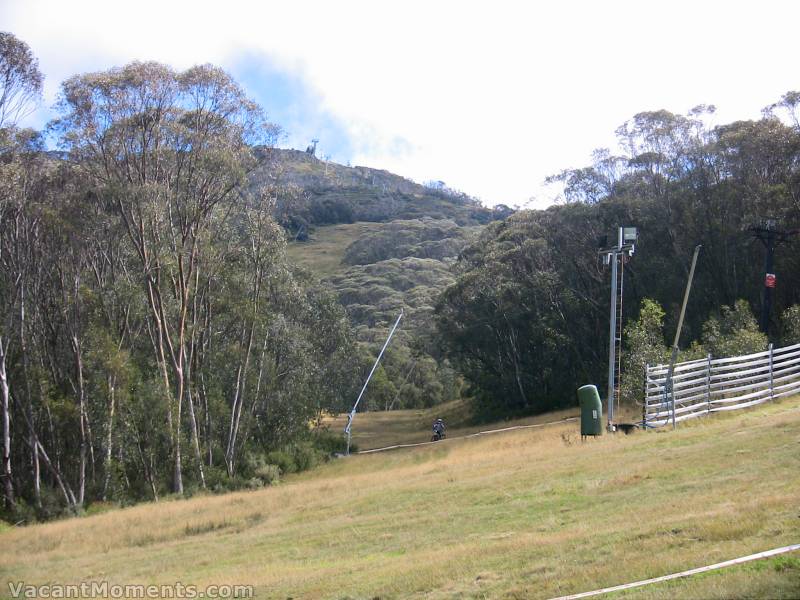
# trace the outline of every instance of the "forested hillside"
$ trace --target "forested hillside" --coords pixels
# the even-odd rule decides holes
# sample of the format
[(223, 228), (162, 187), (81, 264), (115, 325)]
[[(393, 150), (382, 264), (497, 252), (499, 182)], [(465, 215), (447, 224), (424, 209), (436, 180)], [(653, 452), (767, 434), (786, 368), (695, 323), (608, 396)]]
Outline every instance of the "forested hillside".
[(484, 224), (507, 217), (512, 211), (503, 205), (488, 209), (466, 194), (451, 190), (440, 181), (422, 185), (382, 170), (346, 166), (319, 159), (312, 153), (293, 150), (271, 150), (271, 159), (255, 170), (250, 179), (255, 187), (269, 180), (280, 188), (274, 215), (289, 235), (291, 258), (320, 278), (337, 296), (346, 309), (359, 345), (357, 373), (365, 377), (401, 308), (406, 316), (373, 379), (361, 408), (367, 410), (430, 406), (457, 398), (461, 392), (461, 379), (441, 352), (432, 318), (435, 304), (441, 291), (452, 282), (451, 264)]
[[(19, 120), (41, 95), (42, 77), (30, 48), (10, 34), (1, 33), (0, 119), (0, 378), (3, 516), (25, 522), (80, 511), (97, 500), (123, 504), (205, 489), (217, 491), (266, 485), (289, 472), (307, 469), (341, 449), (341, 434), (319, 428), (323, 415), (349, 409), (393, 321), (402, 309), (405, 318), (365, 396), (363, 409), (419, 408), (468, 397), (485, 416), (506, 417), (573, 405), (576, 386), (604, 381), (608, 320), (608, 279), (597, 251), (621, 224), (639, 227), (638, 251), (625, 266), (624, 398), (633, 404), (639, 397), (642, 366), (665, 358), (665, 335), (673, 329), (693, 247), (704, 244), (683, 340), (686, 355), (729, 354), (764, 348), (768, 341), (753, 319), (763, 287), (763, 248), (749, 230), (768, 216), (788, 236), (800, 227), (800, 94), (788, 93), (758, 120), (708, 127), (705, 106), (682, 116), (663, 111), (640, 113), (618, 130), (621, 153), (598, 152), (592, 165), (553, 177), (564, 188), (564, 201), (541, 212), (491, 208), (439, 182), (421, 185), (381, 170), (337, 165), (305, 152), (275, 149), (280, 130), (225, 71), (207, 64), (180, 71), (159, 63), (139, 63), (71, 77), (63, 83), (53, 119), (43, 133), (19, 127)], [(777, 287), (769, 340), (800, 342), (800, 253), (787, 243), (776, 250)]]
[(488, 209), (466, 194), (454, 191), (440, 182), (422, 185), (382, 170), (345, 166), (319, 159), (312, 153), (293, 150), (272, 150), (272, 162), (264, 162), (251, 176), (254, 185), (273, 180), (282, 190), (275, 209), (276, 218), (288, 232), (290, 258), (322, 280), (345, 307), (359, 345), (358, 372), (365, 377), (401, 308), (406, 316), (371, 383), (362, 408), (369, 410), (431, 406), (460, 396), (461, 379), (441, 353), (433, 321), (434, 306), (442, 290), (454, 280), (451, 267), (461, 250), (474, 239), (484, 224), (505, 218), (513, 211), (504, 205)]
[(461, 379), (441, 353), (433, 320), (434, 307), (443, 289), (454, 281), (452, 266), (459, 253), (477, 234), (481, 226), (461, 227), (449, 219), (420, 219), (319, 227), (308, 241), (290, 243), (290, 257), (314, 272), (335, 292), (347, 311), (356, 338), (361, 344), (360, 365), (362, 376), (366, 376), (394, 321), (403, 309), (404, 319), (370, 385), (362, 408), (370, 410), (429, 406), (460, 397)]
[[(48, 127), (61, 152), (46, 152), (41, 134), (17, 128), (12, 103), (0, 107), (0, 259), (0, 390), (2, 394), (4, 507), (10, 517), (22, 521), (75, 511), (101, 498), (123, 503), (175, 493), (262, 485), (289, 470), (306, 468), (335, 448), (336, 440), (312, 433), (308, 425), (324, 411), (338, 411), (353, 395), (360, 373), (352, 358), (356, 347), (344, 310), (330, 291), (286, 260), (284, 231), (274, 219), (278, 200), (292, 194), (273, 180), (254, 187), (250, 174), (269, 167), (275, 156), (268, 148), (278, 130), (225, 72), (208, 64), (179, 72), (158, 63), (134, 63), (107, 71), (74, 76), (63, 83), (56, 118)], [(10, 34), (2, 34), (6, 88), (1, 101), (34, 100), (42, 80), (29, 49)]]
[[(609, 275), (597, 251), (614, 239), (617, 226), (638, 226), (640, 238), (635, 255), (624, 266), (624, 305), (626, 328), (624, 385), (631, 401), (640, 398), (643, 362), (665, 360), (665, 334), (671, 343), (694, 246), (703, 244), (682, 341), (692, 355), (736, 353), (765, 348), (768, 339), (759, 332), (752, 310), (760, 307), (764, 281), (764, 248), (750, 230), (770, 216), (781, 230), (792, 232), (800, 228), (800, 94), (790, 93), (766, 110), (762, 120), (737, 122), (710, 128), (703, 123), (712, 109), (701, 107), (684, 116), (663, 111), (639, 113), (617, 130), (622, 154), (598, 151), (590, 167), (565, 171), (552, 179), (564, 184), (564, 202), (543, 211), (524, 211), (487, 227), (478, 241), (463, 252), (456, 267), (457, 282), (446, 290), (438, 306), (438, 322), (444, 343), (485, 410), (509, 413), (536, 411), (573, 404), (576, 386), (587, 383), (604, 384), (607, 366)], [(797, 343), (800, 339), (800, 302), (800, 256), (795, 245), (783, 244), (776, 251), (777, 282), (769, 339)]]
[[(23, 521), (75, 512), (98, 500), (126, 503), (203, 489), (222, 490), (269, 484), (287, 472), (306, 469), (340, 449), (342, 436), (315, 427), (322, 415), (348, 409), (398, 309), (406, 309), (404, 326), (374, 381), (365, 408), (423, 406), (458, 397), (461, 380), (440, 353), (432, 329), (432, 309), (442, 288), (453, 280), (448, 267), (481, 224), (510, 214), (507, 208), (490, 209), (440, 183), (423, 186), (383, 171), (332, 164), (309, 153), (274, 148), (280, 131), (227, 73), (208, 64), (179, 72), (159, 63), (137, 63), (66, 79), (46, 133), (18, 128), (18, 122), (41, 96), (42, 77), (30, 48), (11, 34), (1, 34), (3, 89), (0, 100), (0, 377), (3, 441), (2, 478), (5, 516)], [(310, 248), (325, 228), (367, 223), (366, 230), (335, 251), (342, 255), (325, 275), (307, 261), (288, 259), (285, 241)]]

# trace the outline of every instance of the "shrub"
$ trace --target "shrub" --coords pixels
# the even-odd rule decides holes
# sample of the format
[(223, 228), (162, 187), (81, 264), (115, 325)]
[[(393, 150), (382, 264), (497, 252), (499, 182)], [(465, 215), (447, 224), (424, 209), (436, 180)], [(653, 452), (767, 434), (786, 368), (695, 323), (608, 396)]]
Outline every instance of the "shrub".
[(266, 485), (271, 485), (278, 483), (280, 475), (280, 469), (277, 465), (271, 464), (266, 464), (255, 469), (255, 477), (260, 480)]
[(288, 473), (292, 473), (297, 471), (297, 467), (293, 457), (287, 450), (283, 449), (284, 450), (274, 450), (266, 454), (265, 461), (270, 464), (277, 466), (282, 476)]
[[(347, 441), (344, 435), (332, 432), (326, 429), (316, 431), (313, 438), (314, 446), (327, 456), (330, 457), (336, 454), (344, 454), (347, 449)], [(358, 450), (352, 442), (350, 447), (351, 451)]]
[(292, 450), (295, 467), (298, 472), (309, 470), (318, 465), (320, 461), (322, 453), (314, 447), (310, 442), (301, 443), (303, 442), (293, 445)]
[(631, 402), (642, 399), (642, 386), (644, 369), (647, 364), (655, 364), (664, 362), (667, 358), (668, 352), (664, 343), (663, 328), (665, 313), (659, 303), (650, 299), (644, 299), (642, 303), (639, 318), (625, 328), (625, 338), (627, 347), (623, 354), (624, 371), (621, 384), (621, 397), (624, 402)]
[(780, 323), (781, 327), (781, 340), (784, 345), (792, 345), (800, 343), (800, 304), (791, 307), (784, 311), (781, 317)]
[(263, 480), (257, 477), (253, 477), (248, 480), (247, 485), (248, 489), (258, 489), (264, 487), (265, 483)]
[(762, 351), (767, 347), (768, 341), (766, 336), (761, 332), (746, 300), (738, 300), (733, 307), (723, 306), (719, 317), (710, 317), (703, 326), (702, 340), (705, 351), (710, 353), (716, 358), (733, 357)]
[(28, 505), (23, 498), (17, 497), (15, 506), (13, 510), (5, 509), (0, 512), (0, 522), (3, 521), (13, 525), (17, 524), (22, 525), (32, 524), (37, 522), (37, 516), (35, 508)]
[(228, 476), (226, 469), (223, 466), (204, 466), (204, 472), (207, 490), (216, 493), (221, 493), (238, 490), (247, 487), (249, 483), (247, 478), (241, 475), (236, 475), (233, 477)]

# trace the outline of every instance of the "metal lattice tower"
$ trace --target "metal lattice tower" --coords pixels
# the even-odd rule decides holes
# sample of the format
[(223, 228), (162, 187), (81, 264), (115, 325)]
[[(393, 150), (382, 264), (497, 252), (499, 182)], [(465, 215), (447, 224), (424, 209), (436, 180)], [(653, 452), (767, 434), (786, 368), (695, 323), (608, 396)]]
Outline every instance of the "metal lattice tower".
[(611, 299), (609, 337), (609, 355), (607, 401), (607, 411), (608, 419), (607, 428), (610, 432), (615, 430), (615, 406), (619, 401), (619, 389), (621, 370), (621, 350), (623, 326), (622, 311), (622, 301), (623, 293), (622, 276), (624, 272), (624, 263), (627, 258), (634, 254), (638, 233), (636, 228), (628, 227), (619, 227), (617, 245), (600, 250), (600, 254), (604, 256), (604, 263), (611, 266)]
[(618, 274), (617, 316), (616, 317), (615, 352), (616, 364), (613, 390), (614, 392), (613, 399), (616, 403), (617, 410), (619, 409), (621, 396), (620, 392), (621, 378), (623, 326), (623, 299), (624, 267), (627, 257), (626, 255), (621, 255), (616, 258), (619, 260)]

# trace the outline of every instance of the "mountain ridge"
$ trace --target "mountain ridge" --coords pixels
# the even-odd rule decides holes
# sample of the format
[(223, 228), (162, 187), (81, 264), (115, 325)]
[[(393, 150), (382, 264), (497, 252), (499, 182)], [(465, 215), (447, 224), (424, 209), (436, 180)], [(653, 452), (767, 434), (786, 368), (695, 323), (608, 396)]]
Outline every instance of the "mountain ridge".
[(303, 194), (278, 207), (278, 221), (295, 237), (302, 239), (316, 226), (360, 221), (377, 222), (428, 217), (435, 219), (449, 219), (462, 226), (485, 224), (508, 216), (513, 210), (501, 204), (491, 208), (485, 206), (477, 199), (449, 188), (440, 182), (430, 185), (424, 185), (385, 170), (361, 166), (348, 166), (319, 159), (310, 153), (292, 149), (259, 149), (257, 153), (260, 163), (251, 177), (254, 185), (271, 179), (281, 185), (301, 190)]

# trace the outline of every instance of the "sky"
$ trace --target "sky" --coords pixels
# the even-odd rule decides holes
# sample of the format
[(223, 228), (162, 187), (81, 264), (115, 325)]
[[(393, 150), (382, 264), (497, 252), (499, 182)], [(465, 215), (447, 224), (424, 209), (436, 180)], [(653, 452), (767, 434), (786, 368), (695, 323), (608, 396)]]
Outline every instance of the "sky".
[(51, 109), (62, 81), (73, 74), (107, 69), (136, 60), (155, 60), (182, 69), (206, 62), (224, 67), (285, 131), (280, 146), (304, 149), (313, 138), (319, 139), (318, 154), (340, 163), (385, 169), (421, 182), (437, 179), (486, 203), (541, 208), (553, 203), (559, 190), (542, 184), (547, 175), (589, 164), (593, 149), (615, 146), (614, 130), (638, 112), (663, 109), (682, 114), (698, 104), (715, 104), (714, 123), (759, 118), (761, 109), (791, 90), (800, 89), (796, 28), (800, 18), (800, 1), (571, 1), (390, 1), (147, 0), (0, 0), (0, 30), (9, 31), (30, 45), (45, 76), (45, 102), (27, 121), (37, 128), (55, 115)]

